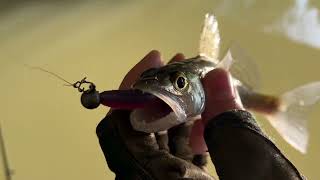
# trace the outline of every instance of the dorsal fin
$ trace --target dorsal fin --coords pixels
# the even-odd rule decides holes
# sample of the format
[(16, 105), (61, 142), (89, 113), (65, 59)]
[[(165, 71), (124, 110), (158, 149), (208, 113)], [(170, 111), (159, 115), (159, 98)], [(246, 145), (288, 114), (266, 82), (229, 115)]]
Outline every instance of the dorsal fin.
[(220, 36), (218, 28), (218, 23), (214, 15), (210, 14), (206, 14), (200, 38), (199, 50), (199, 54), (201, 57), (205, 57), (208, 61), (209, 60), (217, 62), (218, 61), (217, 59), (219, 55), (220, 43)]

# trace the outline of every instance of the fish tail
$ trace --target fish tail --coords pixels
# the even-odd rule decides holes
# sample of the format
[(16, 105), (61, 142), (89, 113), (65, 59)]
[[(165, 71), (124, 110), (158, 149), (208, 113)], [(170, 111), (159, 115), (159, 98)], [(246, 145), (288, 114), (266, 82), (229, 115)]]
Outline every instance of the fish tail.
[(306, 154), (307, 150), (309, 137), (309, 133), (307, 127), (308, 113), (312, 108), (320, 99), (320, 80), (319, 82), (315, 82), (304, 85), (287, 92), (280, 96), (281, 101), (281, 105), (278, 111), (272, 115), (267, 117), (272, 125), (281, 135), (285, 140), (295, 148), (301, 152)]
[(286, 141), (300, 152), (305, 154), (307, 151), (309, 137), (309, 133), (307, 127), (307, 118), (308, 113), (316, 103), (320, 101), (320, 81), (307, 84), (294, 89), (285, 93), (279, 97), (267, 96), (268, 95), (254, 94), (250, 93), (251, 97), (245, 96), (243, 103), (245, 107), (264, 114), (270, 123), (279, 133)]

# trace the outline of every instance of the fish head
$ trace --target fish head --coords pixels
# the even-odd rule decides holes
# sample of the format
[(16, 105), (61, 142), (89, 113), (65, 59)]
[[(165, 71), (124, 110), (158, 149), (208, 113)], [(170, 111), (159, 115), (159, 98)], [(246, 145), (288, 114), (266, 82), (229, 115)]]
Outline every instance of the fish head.
[(136, 130), (147, 132), (156, 132), (166, 130), (174, 126), (185, 122), (190, 118), (200, 115), (204, 109), (205, 96), (200, 77), (197, 71), (193, 70), (194, 69), (182, 62), (175, 62), (159, 68), (152, 68), (142, 73), (140, 79), (133, 85), (133, 89), (137, 89), (155, 96), (162, 101), (162, 105), (159, 104), (145, 108), (133, 110), (130, 117), (131, 123)]

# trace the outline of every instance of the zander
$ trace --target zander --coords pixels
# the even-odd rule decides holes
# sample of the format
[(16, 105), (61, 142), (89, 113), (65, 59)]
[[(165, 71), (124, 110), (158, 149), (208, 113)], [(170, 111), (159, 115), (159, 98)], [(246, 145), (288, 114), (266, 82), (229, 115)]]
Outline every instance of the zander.
[[(235, 70), (235, 66), (239, 65), (246, 66), (245, 62), (233, 55), (233, 51), (229, 50), (221, 60), (219, 59), (220, 39), (217, 21), (214, 16), (208, 14), (205, 18), (204, 24), (200, 39), (199, 55), (193, 58), (187, 59), (182, 61), (170, 63), (160, 68), (146, 70), (141, 76), (139, 80), (133, 85), (132, 90), (127, 90), (123, 91), (117, 90), (98, 93), (93, 86), (82, 94), (82, 104), (88, 108), (96, 108), (100, 103), (113, 108), (128, 109), (132, 110), (130, 117), (132, 126), (136, 130), (151, 133), (167, 130), (172, 127), (199, 118), (205, 107), (205, 94), (200, 80), (210, 71), (217, 67), (230, 70), (244, 107), (250, 111), (262, 113), (286, 141), (302, 153), (306, 153), (308, 144), (308, 131), (306, 125), (306, 112), (313, 105), (320, 100), (320, 81), (308, 84), (287, 92), (279, 97), (261, 94), (255, 91), (249, 76), (243, 77), (248, 72), (240, 72)], [(243, 70), (247, 71), (248, 67)]]
[[(214, 16), (208, 14), (206, 16), (200, 40), (199, 56), (181, 61), (171, 63), (163, 67), (156, 69), (150, 69), (144, 72), (141, 77), (133, 86), (133, 88), (149, 93), (159, 98), (167, 104), (172, 111), (157, 106), (135, 109), (131, 112), (131, 123), (136, 130), (147, 132), (154, 132), (161, 131), (195, 118), (203, 112), (205, 101), (205, 93), (202, 86), (201, 81), (205, 74), (217, 67), (229, 69), (237, 59), (233, 59), (232, 55), (232, 51), (228, 51), (221, 61), (218, 59), (220, 43), (220, 37), (218, 28), (218, 24)], [(263, 114), (286, 141), (301, 152), (306, 153), (308, 142), (308, 131), (306, 125), (306, 111), (312, 105), (320, 100), (320, 82), (314, 82), (285, 93), (279, 97), (264, 95), (254, 91), (254, 89), (248, 83), (237, 80), (237, 74), (234, 75), (231, 67), (231, 73), (233, 77), (243, 104), (246, 109), (258, 112)]]

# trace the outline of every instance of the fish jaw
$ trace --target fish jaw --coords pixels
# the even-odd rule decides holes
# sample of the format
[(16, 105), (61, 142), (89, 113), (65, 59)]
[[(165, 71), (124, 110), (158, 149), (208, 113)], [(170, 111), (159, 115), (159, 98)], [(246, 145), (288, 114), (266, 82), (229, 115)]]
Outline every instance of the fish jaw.
[[(139, 87), (135, 87), (138, 89), (151, 94), (157, 97), (165, 103), (172, 111), (169, 113), (161, 117), (152, 117), (148, 116), (148, 114), (145, 109), (135, 109), (131, 112), (130, 116), (130, 120), (131, 124), (135, 130), (144, 132), (148, 133), (157, 132), (165, 130), (182, 123), (186, 121), (187, 119), (187, 115), (185, 109), (181, 106), (179, 102), (171, 98), (167, 95), (163, 93), (156, 92), (149, 88), (143, 88), (139, 89)], [(156, 108), (157, 112), (161, 111), (162, 110)]]

